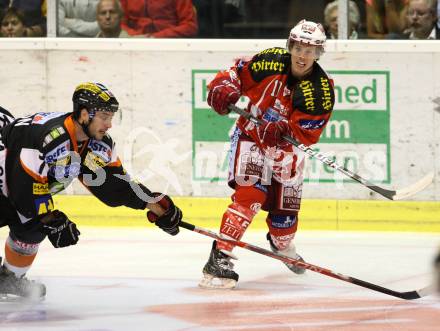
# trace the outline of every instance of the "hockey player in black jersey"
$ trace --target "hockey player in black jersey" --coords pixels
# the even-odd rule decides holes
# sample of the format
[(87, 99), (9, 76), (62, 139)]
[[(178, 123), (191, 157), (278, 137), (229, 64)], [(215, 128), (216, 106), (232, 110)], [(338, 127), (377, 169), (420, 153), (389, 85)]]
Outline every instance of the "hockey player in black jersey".
[(10, 230), (6, 243), (3, 265), (0, 261), (0, 294), (24, 297), (45, 297), (46, 289), (43, 284), (27, 280), (24, 275), (30, 268), (38, 250), (39, 245), (47, 236), (55, 248), (64, 247), (77, 244), (80, 233), (75, 224), (62, 211), (54, 210), (52, 195), (65, 189), (77, 177), (94, 196), (110, 207), (123, 206), (141, 210), (148, 209), (147, 218), (167, 233), (175, 236), (179, 231), (179, 223), (182, 217), (182, 212), (167, 195), (150, 191), (143, 185), (132, 180), (125, 171), (117, 155), (114, 142), (108, 134), (114, 114), (118, 111), (119, 105), (115, 97), (104, 85), (96, 83), (84, 83), (77, 86), (73, 95), (73, 112), (65, 113), (37, 113), (27, 117), (15, 119), (9, 112), (0, 107), (0, 226), (8, 226)]

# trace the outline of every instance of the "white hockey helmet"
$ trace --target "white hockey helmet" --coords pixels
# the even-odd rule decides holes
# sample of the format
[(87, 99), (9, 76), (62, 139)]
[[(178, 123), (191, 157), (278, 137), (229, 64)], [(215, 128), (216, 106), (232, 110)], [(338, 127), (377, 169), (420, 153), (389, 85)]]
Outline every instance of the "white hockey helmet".
[(296, 26), (291, 29), (286, 45), (287, 50), (290, 52), (291, 47), (293, 42), (297, 41), (306, 44), (316, 46), (322, 46), (322, 51), (326, 41), (325, 31), (322, 24), (304, 20), (303, 18)]

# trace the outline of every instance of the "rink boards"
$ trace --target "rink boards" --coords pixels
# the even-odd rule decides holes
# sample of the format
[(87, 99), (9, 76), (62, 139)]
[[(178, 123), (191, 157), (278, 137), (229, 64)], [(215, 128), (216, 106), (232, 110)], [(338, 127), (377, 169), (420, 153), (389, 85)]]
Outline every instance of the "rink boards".
[[(299, 218), (300, 229), (309, 230), (375, 231), (406, 231), (429, 232), (440, 232), (440, 202), (400, 201), (373, 201), (351, 200), (331, 200), (303, 199)], [(88, 195), (77, 195), (73, 196), (59, 195), (55, 197), (55, 208), (62, 210), (73, 220), (80, 225), (101, 226), (127, 226), (140, 227), (151, 226), (145, 219), (145, 213), (139, 210), (135, 210), (124, 207), (110, 208), (105, 205), (92, 196)], [(229, 198), (174, 197), (174, 201), (182, 210), (186, 221), (202, 227), (217, 228), (224, 210), (230, 202)], [(260, 212), (254, 220), (250, 228), (255, 230), (265, 228), (266, 212)]]

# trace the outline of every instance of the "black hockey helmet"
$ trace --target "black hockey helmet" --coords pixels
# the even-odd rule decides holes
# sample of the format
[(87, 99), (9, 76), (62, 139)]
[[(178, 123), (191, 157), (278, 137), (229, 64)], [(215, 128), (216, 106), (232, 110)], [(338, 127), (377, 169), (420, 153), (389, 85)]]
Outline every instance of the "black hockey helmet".
[(87, 82), (80, 84), (76, 87), (72, 97), (73, 105), (73, 111), (76, 118), (79, 118), (79, 113), (82, 108), (86, 108), (89, 113), (90, 120), (92, 119), (97, 111), (117, 112), (119, 107), (119, 103), (113, 94), (102, 84), (98, 83)]

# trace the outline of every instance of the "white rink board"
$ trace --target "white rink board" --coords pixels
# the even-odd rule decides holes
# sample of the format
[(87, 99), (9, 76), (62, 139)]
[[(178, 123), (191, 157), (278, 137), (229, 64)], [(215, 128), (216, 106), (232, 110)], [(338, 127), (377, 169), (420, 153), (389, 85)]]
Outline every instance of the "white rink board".
[[(192, 74), (194, 70), (216, 70), (229, 67), (238, 56), (249, 56), (270, 46), (283, 46), (283, 40), (129, 40), (36, 39), (28, 40), (2, 40), (0, 56), (1, 69), (4, 78), (0, 83), (0, 105), (19, 116), (39, 111), (71, 111), (71, 95), (75, 86), (82, 81), (104, 82), (115, 94), (120, 102), (122, 111), (115, 120), (111, 132), (118, 144), (118, 150), (125, 168), (154, 190), (164, 191), (167, 186), (169, 194), (187, 196), (223, 196), (231, 194), (224, 181), (208, 180), (193, 180), (194, 172), (192, 158), (193, 101)], [(439, 124), (438, 104), (440, 67), (440, 44), (431, 41), (418, 43), (397, 41), (384, 42), (358, 41), (354, 42), (328, 42), (327, 52), (320, 62), (329, 71), (387, 73), (390, 85), (378, 78), (375, 84), (378, 109), (371, 109), (377, 113), (383, 107), (389, 107), (389, 152), (388, 156), (390, 181), (379, 185), (402, 188), (415, 182), (429, 172), (436, 172), (439, 165), (439, 134), (435, 129)], [(318, 185), (313, 181), (305, 185), (304, 197), (335, 199), (377, 199), (377, 195), (355, 183), (324, 182)], [(440, 194), (439, 179), (412, 199), (418, 200), (439, 200)], [(336, 108), (342, 110), (347, 108), (365, 110), (367, 105), (347, 104), (348, 100), (355, 101), (363, 96), (352, 89)], [(362, 82), (366, 76), (349, 76), (345, 79), (335, 74), (345, 90)], [(367, 146), (348, 145), (359, 154), (370, 151)], [(67, 193), (85, 193), (79, 185), (74, 185)], [(336, 147), (322, 143), (321, 152), (332, 151)], [(369, 179), (369, 172), (359, 168), (359, 175)], [(195, 81), (194, 94), (198, 93), (200, 82)], [(383, 89), (387, 89), (389, 106), (384, 98)], [(386, 154), (386, 146), (382, 145), (378, 150)], [(365, 93), (367, 101), (374, 97)]]

